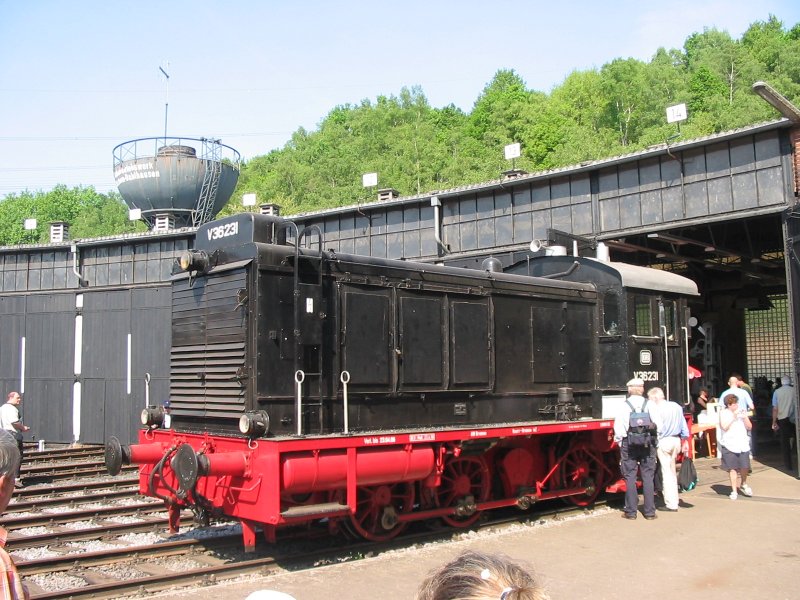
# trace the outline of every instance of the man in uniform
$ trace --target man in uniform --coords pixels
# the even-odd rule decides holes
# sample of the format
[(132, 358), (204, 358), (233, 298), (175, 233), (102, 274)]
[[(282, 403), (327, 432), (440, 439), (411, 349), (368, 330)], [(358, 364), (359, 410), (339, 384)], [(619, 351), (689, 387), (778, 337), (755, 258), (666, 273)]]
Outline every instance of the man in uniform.
[(620, 446), (621, 458), (621, 471), (626, 484), (625, 505), (622, 517), (631, 520), (636, 519), (638, 510), (637, 472), (641, 473), (642, 486), (644, 505), (643, 512), (645, 519), (651, 520), (657, 517), (656, 513), (654, 489), (654, 477), (657, 460), (655, 442), (649, 448), (642, 450), (628, 447), (628, 432), (631, 412), (642, 412), (647, 400), (643, 397), (644, 389), (644, 381), (637, 377), (627, 382), (628, 394), (627, 401), (622, 403), (615, 417), (614, 426), (615, 439)]

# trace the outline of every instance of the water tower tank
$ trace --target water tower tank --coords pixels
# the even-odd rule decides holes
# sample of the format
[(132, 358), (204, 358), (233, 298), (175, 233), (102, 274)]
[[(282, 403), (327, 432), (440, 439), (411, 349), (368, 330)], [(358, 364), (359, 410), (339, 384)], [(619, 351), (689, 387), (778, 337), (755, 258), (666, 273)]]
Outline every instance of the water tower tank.
[(198, 226), (212, 219), (231, 197), (238, 179), (240, 164), (240, 155), (236, 150), (213, 139), (196, 138), (159, 137), (138, 139), (122, 143), (114, 148), (114, 174), (118, 189), (129, 208), (141, 210), (142, 217), (152, 228), (156, 215), (169, 215), (174, 219), (176, 227)]

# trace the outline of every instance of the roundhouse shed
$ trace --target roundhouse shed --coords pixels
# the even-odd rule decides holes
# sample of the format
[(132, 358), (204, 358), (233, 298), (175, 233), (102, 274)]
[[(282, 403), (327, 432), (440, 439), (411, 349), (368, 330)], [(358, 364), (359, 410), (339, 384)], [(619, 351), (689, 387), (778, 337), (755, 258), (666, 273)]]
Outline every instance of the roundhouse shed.
[[(720, 392), (729, 371), (742, 371), (751, 383), (796, 371), (796, 299), (800, 268), (795, 253), (800, 137), (798, 124), (787, 119), (544, 173), (508, 172), (497, 180), (410, 197), (384, 192), (378, 201), (292, 216), (299, 228), (315, 225), (322, 231), (325, 250), (478, 268), (489, 254), (507, 268), (515, 264), (519, 251), (533, 246), (541, 252), (594, 253), (603, 241), (615, 260), (673, 271), (695, 280), (702, 294), (691, 307), (700, 327), (692, 332), (692, 364), (704, 374), (699, 382)], [(194, 227), (164, 232), (21, 247), (0, 247), (0, 382), (3, 390), (19, 389), (25, 394), (24, 416), (37, 440), (100, 442), (113, 433), (124, 443), (133, 439), (142, 407), (167, 400), (170, 345), (170, 275), (175, 259), (194, 243)]]
[(70, 442), (102, 443), (108, 430), (134, 435), (141, 411), (148, 401), (159, 403), (168, 397), (171, 293), (168, 281), (175, 258), (193, 242), (194, 229), (53, 243), (42, 246), (0, 247), (1, 290), (0, 295), (0, 382), (4, 393), (15, 388), (24, 394), (23, 411), (25, 420), (31, 427), (28, 439)]

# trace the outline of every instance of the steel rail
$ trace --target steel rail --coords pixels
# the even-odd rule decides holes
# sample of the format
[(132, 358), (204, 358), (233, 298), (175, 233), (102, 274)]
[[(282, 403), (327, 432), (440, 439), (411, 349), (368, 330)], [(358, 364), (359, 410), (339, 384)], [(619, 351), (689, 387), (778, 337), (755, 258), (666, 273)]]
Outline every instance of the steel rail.
[[(6, 549), (12, 551), (24, 548), (42, 547), (55, 543), (63, 543), (73, 541), (100, 540), (111, 538), (129, 533), (146, 532), (164, 533), (169, 524), (169, 520), (165, 518), (160, 519), (144, 520), (138, 523), (104, 524), (91, 528), (77, 530), (50, 532), (27, 536), (10, 534), (7, 542)], [(185, 518), (191, 518), (188, 513)]]
[[(100, 457), (104, 456), (104, 447), (93, 447), (70, 448), (55, 450), (47, 450), (43, 451), (33, 450), (26, 450), (24, 454), (24, 463), (32, 462), (53, 461), (62, 460), (72, 458), (95, 457)], [(22, 465), (24, 470), (25, 464)]]
[(154, 544), (140, 545), (110, 549), (40, 558), (24, 561), (16, 561), (17, 570), (23, 577), (35, 574), (72, 570), (89, 566), (97, 566), (117, 563), (127, 559), (158, 556), (166, 557), (193, 553), (200, 549), (217, 549), (226, 546), (232, 546), (241, 542), (241, 536), (237, 534), (215, 538), (200, 539), (190, 538)]
[[(23, 482), (27, 485), (36, 485), (37, 483), (48, 482), (55, 480), (72, 478), (78, 476), (100, 476), (107, 475), (106, 467), (96, 463), (76, 463), (63, 467), (46, 466), (44, 467), (34, 467), (27, 472), (22, 474)], [(128, 465), (122, 467), (121, 471), (127, 473), (138, 471), (138, 466), (134, 465)]]
[(61, 485), (41, 487), (37, 484), (15, 490), (12, 499), (12, 506), (15, 501), (22, 498), (52, 496), (60, 494), (85, 491), (86, 492), (105, 488), (111, 489), (139, 484), (139, 477), (128, 477), (116, 479), (111, 478), (101, 481), (83, 482), (79, 482)]
[[(94, 493), (90, 495), (78, 495), (51, 497), (40, 496), (30, 500), (22, 500), (9, 505), (3, 515), (8, 516), (18, 512), (27, 512), (41, 510), (45, 508), (57, 506), (77, 506), (84, 503), (97, 502), (112, 500), (129, 497), (134, 498), (139, 497), (138, 491), (138, 487), (129, 487), (124, 489), (112, 490), (106, 492)], [(0, 523), (4, 520), (0, 518)]]
[[(43, 513), (16, 517), (12, 516), (1, 520), (3, 527), (10, 532), (24, 528), (41, 526), (52, 527), (78, 521), (93, 519), (106, 519), (116, 516), (125, 516), (163, 512), (165, 508), (163, 503), (143, 498), (141, 504), (122, 506), (114, 506), (62, 512)], [(92, 501), (92, 498), (87, 498), (87, 501)]]

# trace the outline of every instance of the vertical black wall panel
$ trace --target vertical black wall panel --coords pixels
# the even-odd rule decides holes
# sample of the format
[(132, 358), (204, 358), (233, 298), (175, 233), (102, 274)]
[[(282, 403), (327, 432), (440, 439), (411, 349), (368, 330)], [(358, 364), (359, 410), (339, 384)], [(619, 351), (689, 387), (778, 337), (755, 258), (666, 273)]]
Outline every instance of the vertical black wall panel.
[(20, 361), (20, 340), (25, 331), (25, 296), (6, 296), (0, 298), (0, 382), (2, 397), (0, 401), (4, 402), (6, 394), (10, 391), (19, 389)]
[(132, 405), (136, 406), (132, 412), (133, 418), (130, 422), (138, 429), (139, 424), (138, 419), (145, 396), (145, 373), (150, 373), (150, 404), (162, 404), (169, 396), (169, 377), (171, 330), (171, 289), (168, 285), (163, 287), (132, 290), (131, 330), (133, 334), (132, 343)]
[[(128, 421), (129, 409), (126, 405), (127, 337), (130, 330), (130, 290), (88, 292), (84, 294), (82, 363), (83, 387), (81, 409), (81, 437), (88, 443), (102, 443), (108, 435), (115, 435), (122, 441), (131, 429)], [(138, 407), (140, 412), (143, 407), (142, 402)]]
[[(144, 407), (146, 394), (145, 374), (150, 373), (150, 404), (160, 404), (169, 397), (169, 372), (171, 293), (169, 286), (151, 288), (85, 293), (83, 316), (83, 377), (84, 383), (81, 412), (81, 437), (87, 442), (102, 443), (109, 435), (114, 435), (124, 442), (134, 440), (139, 426), (139, 414)], [(131, 393), (127, 392), (127, 340), (131, 333)]]
[[(81, 440), (87, 443), (103, 443), (105, 439), (105, 402), (91, 401), (92, 410), (83, 409), (88, 399), (106, 399), (106, 385), (113, 386), (111, 382), (101, 378), (82, 378)], [(128, 431), (123, 430), (118, 432), (110, 432), (109, 435), (115, 435), (123, 444), (131, 442)]]
[(72, 394), (74, 379), (74, 364), (75, 296), (73, 293), (28, 296), (26, 305), (26, 384), (22, 410), (26, 422), (34, 428), (26, 435), (26, 439), (41, 439), (59, 441), (72, 441)]

